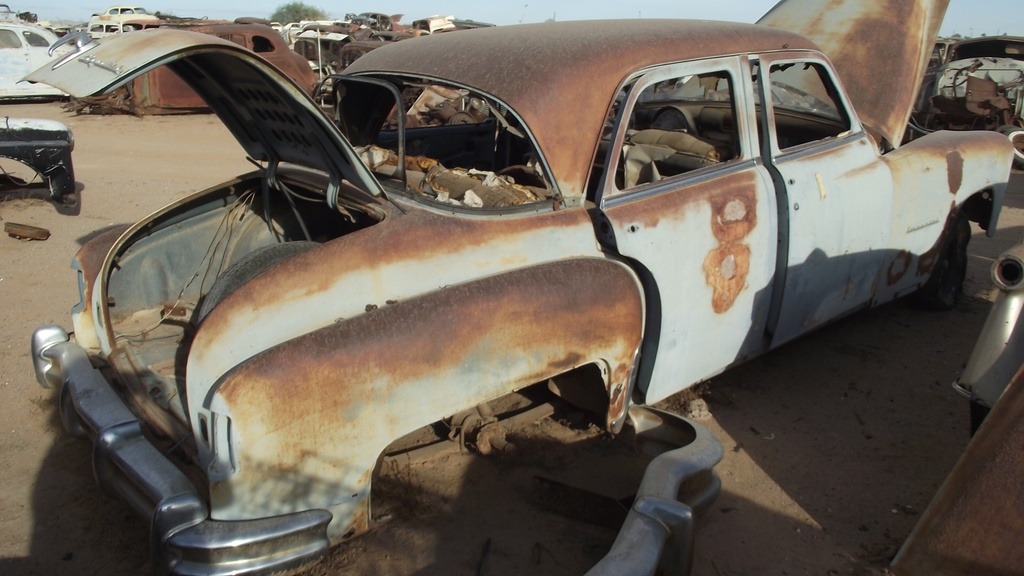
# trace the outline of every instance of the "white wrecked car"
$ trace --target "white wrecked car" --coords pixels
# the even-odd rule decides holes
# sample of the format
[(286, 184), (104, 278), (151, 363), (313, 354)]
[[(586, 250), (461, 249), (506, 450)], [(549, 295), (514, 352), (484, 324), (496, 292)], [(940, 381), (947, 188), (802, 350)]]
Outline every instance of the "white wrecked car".
[[(692, 21), (569, 22), (487, 28), (408, 40), (370, 52), (333, 80), (333, 118), (257, 55), (217, 38), (180, 31), (144, 31), (93, 43), (30, 76), (78, 95), (103, 93), (164, 62), (207, 101), (258, 166), (255, 170), (175, 202), (142, 221), (91, 240), (74, 259), (82, 300), (73, 308), (74, 340), (62, 327), (40, 327), (32, 341), (39, 383), (59, 388), (65, 426), (95, 443), (96, 475), (104, 488), (129, 500), (150, 523), (155, 564), (173, 573), (277, 572), (302, 566), (376, 525), (371, 500), (376, 463), (396, 439), (471, 410), (489, 422), (492, 402), (539, 383), (593, 412), (606, 431), (646, 427), (653, 414), (644, 407), (847, 314), (916, 292), (935, 306), (953, 305), (963, 277), (970, 220), (993, 233), (1013, 157), (1007, 139), (995, 133), (936, 133), (899, 146), (946, 2), (924, 0), (891, 6), (792, 0), (780, 4), (755, 25)], [(691, 502), (675, 501), (679, 483), (693, 475), (708, 477), (722, 449), (696, 426), (664, 414), (656, 428), (687, 430), (684, 451), (651, 468), (614, 547), (594, 574), (653, 573), (661, 559), (684, 572)], [(872, 52), (858, 51), (866, 32), (877, 34)]]

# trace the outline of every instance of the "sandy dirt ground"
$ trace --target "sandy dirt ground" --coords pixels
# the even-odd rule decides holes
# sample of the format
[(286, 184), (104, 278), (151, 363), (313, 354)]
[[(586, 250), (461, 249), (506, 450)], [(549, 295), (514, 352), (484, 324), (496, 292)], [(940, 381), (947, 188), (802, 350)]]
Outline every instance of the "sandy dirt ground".
[[(702, 385), (706, 412), (676, 396), (662, 406), (700, 416), (725, 447), (726, 457), (717, 469), (723, 480), (722, 495), (699, 521), (694, 573), (701, 576), (882, 574), (968, 441), (968, 407), (949, 386), (965, 363), (988, 312), (990, 260), (1021, 238), (1024, 221), (1024, 179), (1017, 173), (995, 239), (974, 230), (965, 302), (952, 313), (924, 313), (900, 301), (852, 316)], [(55, 409), (55, 393), (36, 384), (29, 353), (30, 332), (42, 324), (70, 325), (69, 309), (77, 300), (76, 279), (68, 263), (80, 245), (101, 230), (138, 219), (175, 198), (249, 169), (237, 145), (213, 116), (135, 118), (72, 116), (53, 103), (0, 106), (0, 116), (55, 118), (71, 126), (76, 138), (74, 161), (81, 200), (79, 208), (56, 210), (40, 189), (0, 194), (0, 220), (49, 228), (52, 234), (47, 241), (23, 241), (0, 235), (0, 573), (25, 574), (129, 575), (149, 572), (147, 525), (124, 504), (100, 493), (92, 479), (89, 445), (64, 433)], [(410, 535), (390, 526), (337, 548), (311, 574), (408, 572), (420, 574), (570, 573), (603, 554), (615, 530), (588, 525), (569, 528), (552, 519), (520, 528), (507, 498), (490, 483), (513, 474), (515, 467), (477, 467), (473, 457), (450, 455), (456, 474), (445, 487), (419, 492), (413, 497), (429, 509), (418, 517), (428, 534)], [(557, 458), (539, 443), (531, 454)], [(485, 507), (484, 520), (467, 519)], [(566, 540), (568, 548), (554, 549), (554, 540)]]

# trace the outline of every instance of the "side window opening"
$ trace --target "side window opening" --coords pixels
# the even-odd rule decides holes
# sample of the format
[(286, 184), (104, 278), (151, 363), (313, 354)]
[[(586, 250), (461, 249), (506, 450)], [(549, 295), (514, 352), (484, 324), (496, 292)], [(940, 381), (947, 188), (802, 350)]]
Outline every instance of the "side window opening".
[(274, 45), (268, 38), (258, 35), (254, 35), (252, 38), (252, 50), (256, 53), (266, 53), (274, 51)]
[(0, 30), (0, 49), (18, 49), (22, 47), (22, 44), (15, 32), (10, 30)]
[(838, 96), (837, 90), (821, 64), (810, 62), (776, 63), (771, 65), (769, 73), (770, 89), (775, 126), (775, 134), (780, 150), (843, 135), (851, 129), (850, 119)]
[(26, 40), (29, 45), (35, 47), (48, 47), (49, 43), (44, 37), (40, 35), (30, 31), (25, 31), (24, 34)]
[(721, 70), (672, 78), (643, 86), (632, 109), (622, 116), (626, 132), (615, 175), (616, 189), (625, 190), (719, 165), (742, 156), (736, 118), (734, 84), (729, 73)]

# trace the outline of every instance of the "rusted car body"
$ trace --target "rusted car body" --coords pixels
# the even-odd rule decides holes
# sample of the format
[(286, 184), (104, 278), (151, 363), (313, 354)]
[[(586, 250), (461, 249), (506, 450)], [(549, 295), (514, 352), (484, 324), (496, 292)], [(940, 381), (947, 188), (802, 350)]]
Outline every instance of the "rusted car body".
[[(75, 200), (76, 187), (72, 159), (74, 139), (70, 129), (58, 121), (5, 117), (0, 118), (0, 157), (11, 159), (31, 168), (45, 181), (54, 202), (59, 204), (70, 203)], [(7, 185), (20, 186), (26, 182), (10, 181), (5, 174), (1, 174), (0, 179), (0, 189)]]
[(942, 61), (928, 71), (922, 84), (921, 95), (914, 118), (917, 132), (947, 129), (958, 130), (997, 130), (1006, 135), (1015, 146), (1017, 164), (1024, 168), (1024, 50), (1024, 37), (998, 36), (959, 40), (946, 48)]
[[(94, 439), (100, 484), (130, 500), (151, 521), (156, 564), (169, 571), (218, 570), (236, 560), (252, 571), (292, 568), (374, 525), (369, 496), (376, 463), (390, 443), (414, 430), (538, 383), (551, 383), (567, 397), (588, 397), (605, 430), (617, 434), (639, 409), (846, 314), (922, 290), (944, 295), (960, 286), (956, 270), (965, 246), (960, 231), (969, 218), (993, 233), (1013, 156), (1007, 139), (992, 133), (939, 133), (898, 147), (945, 2), (906, 2), (899, 20), (853, 2), (783, 2), (757, 25), (680, 21), (574, 22), (481, 29), (426, 37), (372, 51), (333, 79), (335, 114), (331, 119), (294, 84), (238, 45), (180, 31), (143, 32), (106, 40), (33, 75), (79, 95), (101, 92), (164, 62), (210, 104), (260, 169), (177, 201), (135, 225), (109, 232), (85, 245), (75, 259), (82, 300), (73, 310), (74, 342), (59, 326), (40, 328), (32, 342), (39, 383), (61, 388), (61, 410), (67, 429)], [(837, 79), (878, 73), (878, 66), (843, 51), (843, 33), (863, 34), (875, 24), (898, 48), (868, 54), (907, 54), (909, 62), (883, 62), (905, 82), (865, 82), (849, 94)], [(650, 545), (631, 550), (632, 527), (601, 574), (657, 557), (676, 532), (638, 500), (633, 509), (644, 520)], [(655, 482), (672, 493), (695, 466), (706, 474), (717, 458), (706, 446), (685, 466), (657, 467)], [(801, 28), (809, 11), (828, 16), (800, 36), (783, 28)]]

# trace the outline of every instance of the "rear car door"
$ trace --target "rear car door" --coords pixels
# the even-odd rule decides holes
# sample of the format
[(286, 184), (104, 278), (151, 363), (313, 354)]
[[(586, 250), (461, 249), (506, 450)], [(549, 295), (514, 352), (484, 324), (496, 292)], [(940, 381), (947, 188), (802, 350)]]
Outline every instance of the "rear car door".
[(645, 283), (648, 312), (639, 388), (652, 403), (686, 386), (709, 377), (765, 346), (763, 337), (776, 258), (775, 196), (769, 172), (760, 164), (747, 59), (730, 57), (660, 66), (643, 71), (626, 80), (609, 123), (595, 177), (601, 220), (598, 226), (602, 242), (633, 262)]

